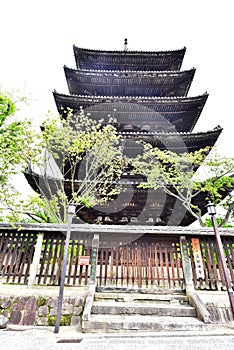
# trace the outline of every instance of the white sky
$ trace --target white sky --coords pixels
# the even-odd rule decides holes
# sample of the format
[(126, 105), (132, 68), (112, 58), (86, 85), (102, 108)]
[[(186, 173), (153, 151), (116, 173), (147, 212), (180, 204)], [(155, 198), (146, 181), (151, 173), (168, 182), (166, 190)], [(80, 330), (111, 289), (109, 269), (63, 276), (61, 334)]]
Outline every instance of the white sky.
[(153, 51), (162, 50), (179, 49), (186, 46), (187, 50), (182, 68), (187, 69), (194, 67), (198, 69), (188, 96), (201, 94), (207, 91), (210, 95), (199, 121), (196, 130), (204, 130), (213, 129), (218, 124), (225, 128), (218, 142), (220, 150), (228, 155), (233, 155), (233, 110), (232, 106), (234, 74), (233, 67), (234, 60), (233, 39), (234, 31), (233, 0), (190, 0), (147, 0), (143, 1), (133, 0), (118, 1), (96, 0), (83, 1), (77, 0), (43, 0), (39, 1), (27, 0), (6, 0), (1, 3), (0, 31), (1, 35), (0, 76), (0, 84), (4, 89), (15, 88), (20, 88), (26, 96), (32, 96), (31, 108), (25, 112), (30, 116), (40, 121), (49, 109), (55, 114), (56, 110), (52, 94), (54, 89), (62, 93), (68, 92), (63, 71), (63, 65), (75, 68), (72, 44), (81, 47), (99, 49), (123, 49), (124, 37), (128, 38), (128, 46), (130, 50), (149, 50)]

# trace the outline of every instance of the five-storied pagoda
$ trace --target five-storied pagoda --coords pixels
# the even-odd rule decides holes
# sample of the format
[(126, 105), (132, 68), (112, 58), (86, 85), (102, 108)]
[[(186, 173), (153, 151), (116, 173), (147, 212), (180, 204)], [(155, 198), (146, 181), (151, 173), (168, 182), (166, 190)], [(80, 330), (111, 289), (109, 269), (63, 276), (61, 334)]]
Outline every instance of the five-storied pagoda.
[[(207, 146), (213, 147), (222, 130), (219, 126), (212, 131), (195, 133), (193, 131), (208, 97), (207, 93), (190, 98), (188, 94), (196, 69), (180, 70), (186, 49), (167, 51), (130, 51), (127, 47), (127, 39), (123, 51), (109, 51), (85, 49), (73, 46), (76, 65), (75, 69), (64, 67), (65, 75), (70, 95), (54, 92), (54, 98), (59, 112), (62, 118), (66, 118), (67, 108), (72, 109), (74, 113), (78, 113), (82, 107), (93, 118), (98, 120), (102, 118), (107, 122), (111, 115), (119, 133), (125, 138), (125, 151), (128, 156), (134, 157), (141, 151), (141, 147), (137, 141), (143, 140), (161, 149), (168, 149), (177, 153), (194, 151)], [(167, 195), (160, 190), (142, 189), (138, 187), (141, 178), (128, 172), (122, 175), (124, 190), (119, 196), (119, 200), (109, 202), (95, 208), (83, 209), (79, 212), (79, 219), (86, 223), (152, 225), (158, 225), (187, 226), (195, 220), (174, 197)], [(205, 193), (194, 198), (194, 204), (198, 204), (205, 214)], [(29, 183), (36, 189), (33, 179), (28, 175)], [(67, 178), (66, 185), (67, 187), (70, 179)]]

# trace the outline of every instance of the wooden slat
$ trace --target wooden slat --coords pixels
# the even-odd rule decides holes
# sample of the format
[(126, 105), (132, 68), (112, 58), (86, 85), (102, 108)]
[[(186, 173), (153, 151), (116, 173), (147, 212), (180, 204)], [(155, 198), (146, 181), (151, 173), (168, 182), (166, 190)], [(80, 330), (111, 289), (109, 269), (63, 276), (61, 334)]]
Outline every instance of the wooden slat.
[(60, 284), (61, 275), (62, 267), (63, 255), (65, 244), (65, 237), (61, 237), (60, 240), (60, 245), (58, 241), (58, 262), (56, 263), (57, 267), (57, 269), (55, 277), (55, 284), (58, 285)]
[(172, 282), (172, 287), (175, 287), (176, 285), (175, 271), (174, 256), (174, 244), (172, 244), (171, 247), (170, 251), (169, 249), (170, 265), (171, 272)]
[(228, 267), (228, 270), (230, 274), (230, 278), (231, 278), (233, 285), (234, 283), (234, 248), (233, 250), (234, 243), (229, 240), (231, 239), (223, 238), (222, 240), (224, 248), (226, 258)]
[(25, 284), (27, 283), (29, 274), (30, 266), (32, 262), (33, 255), (35, 248), (36, 240), (36, 236), (29, 233), (28, 232), (25, 238), (25, 248), (24, 253), (22, 257), (21, 263), (19, 267), (18, 283), (22, 282), (21, 281), (21, 277), (24, 277), (23, 282)]
[(166, 270), (167, 274), (166, 279), (169, 287), (171, 287), (170, 269), (169, 262), (170, 264), (168, 257), (168, 247), (169, 246), (165, 245), (165, 260)]
[(109, 263), (110, 261), (110, 277), (109, 275), (110, 281), (111, 286), (113, 283), (113, 272), (114, 264), (113, 266), (114, 256), (114, 249), (115, 248), (111, 247), (110, 252)]
[(73, 277), (73, 286), (75, 286), (77, 277), (78, 267), (79, 259), (80, 245), (78, 241), (76, 241), (76, 253), (74, 261), (74, 269), (72, 279)]
[(53, 284), (55, 282), (56, 274), (57, 261), (60, 250), (59, 247), (60, 247), (62, 242), (61, 241), (60, 239), (57, 239), (57, 244), (55, 244), (53, 256), (53, 260), (51, 266), (51, 272), (49, 282), (49, 284)]

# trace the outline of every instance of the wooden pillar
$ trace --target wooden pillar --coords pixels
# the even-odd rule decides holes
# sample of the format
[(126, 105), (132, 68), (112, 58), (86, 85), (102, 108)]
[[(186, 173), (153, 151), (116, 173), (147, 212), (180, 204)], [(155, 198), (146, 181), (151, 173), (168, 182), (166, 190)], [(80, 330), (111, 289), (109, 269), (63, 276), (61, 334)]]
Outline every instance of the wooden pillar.
[(33, 288), (34, 284), (35, 284), (36, 276), (38, 269), (40, 261), (41, 253), (42, 246), (44, 237), (44, 233), (39, 233), (38, 236), (34, 254), (33, 259), (33, 261), (30, 267), (30, 269), (28, 281), (28, 288)]

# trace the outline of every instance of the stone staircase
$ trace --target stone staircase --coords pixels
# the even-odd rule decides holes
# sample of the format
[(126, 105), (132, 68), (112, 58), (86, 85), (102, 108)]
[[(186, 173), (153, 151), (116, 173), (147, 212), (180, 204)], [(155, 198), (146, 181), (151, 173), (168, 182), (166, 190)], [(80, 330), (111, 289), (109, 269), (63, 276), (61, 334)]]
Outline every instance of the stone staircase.
[(83, 322), (83, 333), (116, 332), (141, 332), (146, 331), (150, 332), (159, 331), (197, 331), (208, 330), (211, 326), (197, 319), (196, 314), (196, 310), (188, 304), (187, 298), (184, 291), (180, 290), (153, 290), (134, 290), (100, 289), (95, 293), (94, 300), (92, 307), (90, 319)]

